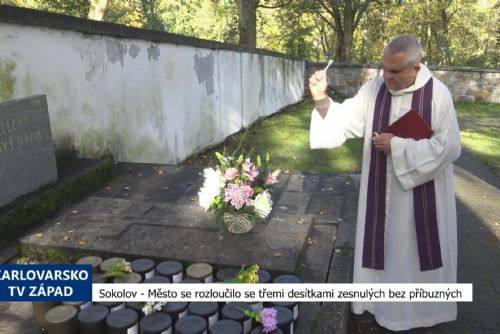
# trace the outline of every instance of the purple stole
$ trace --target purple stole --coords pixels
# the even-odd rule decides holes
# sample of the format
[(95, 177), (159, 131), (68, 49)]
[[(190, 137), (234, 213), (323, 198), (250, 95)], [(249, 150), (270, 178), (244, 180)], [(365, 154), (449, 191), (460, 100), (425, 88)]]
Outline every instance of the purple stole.
[[(367, 202), (363, 249), (362, 266), (366, 268), (379, 269), (384, 269), (384, 245), (386, 202), (386, 179), (387, 159), (384, 153), (376, 150), (372, 144), (367, 195)], [(413, 199), (416, 234), (421, 271), (431, 270), (442, 267), (442, 263), (437, 222), (436, 205), (434, 181), (432, 180), (413, 189)], [(373, 120), (372, 132), (383, 133), (388, 126), (392, 97), (384, 82), (379, 90), (376, 101)], [(433, 81), (431, 77), (425, 86), (413, 93), (412, 106), (427, 123), (431, 126), (432, 104), (432, 91)]]

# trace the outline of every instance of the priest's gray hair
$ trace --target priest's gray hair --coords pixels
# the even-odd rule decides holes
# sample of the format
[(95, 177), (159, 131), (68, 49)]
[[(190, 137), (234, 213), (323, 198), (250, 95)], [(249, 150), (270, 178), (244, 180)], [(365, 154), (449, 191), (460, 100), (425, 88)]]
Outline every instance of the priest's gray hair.
[(393, 54), (401, 52), (405, 54), (406, 59), (405, 64), (407, 66), (413, 66), (417, 65), (421, 62), (422, 58), (422, 49), (421, 45), (417, 39), (413, 36), (408, 34), (404, 34), (395, 37), (387, 44), (386, 49), (390, 54)]

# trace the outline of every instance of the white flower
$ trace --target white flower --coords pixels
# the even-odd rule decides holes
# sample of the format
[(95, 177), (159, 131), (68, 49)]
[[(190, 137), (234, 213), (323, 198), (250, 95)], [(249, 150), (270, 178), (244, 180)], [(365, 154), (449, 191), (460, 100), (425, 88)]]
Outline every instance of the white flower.
[(167, 304), (164, 302), (146, 302), (142, 308), (142, 312), (146, 315), (148, 315), (154, 312), (157, 312), (161, 310), (163, 305)]
[(264, 191), (256, 196), (255, 200), (253, 200), (252, 205), (253, 205), (255, 209), (257, 214), (262, 218), (266, 218), (272, 210), (272, 206), (273, 202), (272, 202), (270, 193), (268, 191)]
[(215, 197), (220, 194), (221, 190), (225, 185), (225, 180), (219, 169), (215, 170), (212, 168), (206, 168), (203, 173), (205, 178), (204, 184), (198, 193), (199, 197), (199, 205), (205, 208), (206, 212), (210, 209), (210, 204)]

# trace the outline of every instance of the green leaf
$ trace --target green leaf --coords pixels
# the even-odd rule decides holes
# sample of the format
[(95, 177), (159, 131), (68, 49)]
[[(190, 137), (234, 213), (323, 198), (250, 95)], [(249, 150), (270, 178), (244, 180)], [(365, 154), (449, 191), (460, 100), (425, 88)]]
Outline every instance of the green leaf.
[(222, 165), (226, 165), (227, 160), (226, 157), (219, 152), (215, 152), (215, 155), (216, 157)]
[(262, 163), (260, 155), (257, 155), (256, 159), (257, 167), (259, 167), (259, 169), (262, 165)]

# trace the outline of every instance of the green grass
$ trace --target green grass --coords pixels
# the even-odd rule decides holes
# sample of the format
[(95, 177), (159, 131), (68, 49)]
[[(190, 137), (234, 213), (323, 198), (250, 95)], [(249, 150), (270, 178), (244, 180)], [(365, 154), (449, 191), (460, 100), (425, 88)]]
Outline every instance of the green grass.
[[(311, 150), (309, 146), (309, 129), (311, 113), (314, 104), (311, 100), (307, 100), (270, 117), (263, 118), (244, 131), (229, 138), (224, 143), (201, 154), (190, 157), (184, 161), (189, 164), (193, 163), (215, 165), (214, 151), (220, 151), (225, 147), (230, 153), (241, 143), (247, 152), (263, 154), (268, 150), (271, 155), (271, 163), (274, 167), (291, 171), (295, 170), (328, 173), (347, 173), (360, 172), (362, 155), (362, 139), (356, 139), (348, 140), (341, 148), (331, 149)], [(475, 102), (461, 102), (456, 104), (457, 112), (460, 119), (461, 135), (464, 147), (486, 164), (500, 177), (500, 104)]]
[(465, 149), (469, 151), (490, 168), (498, 176), (500, 176), (500, 104), (496, 103), (466, 102), (460, 102), (456, 104), (457, 113), (460, 120), (460, 126), (462, 143)]
[[(362, 146), (362, 140), (357, 139), (349, 140), (341, 148), (331, 149), (311, 150), (309, 144), (309, 131), (311, 112), (315, 106), (311, 100), (307, 100), (270, 117), (263, 118), (241, 133), (225, 141), (225, 143), (202, 154), (207, 159), (212, 156), (214, 151), (220, 151), (225, 147), (230, 154), (241, 142), (246, 152), (252, 152), (252, 156), (256, 154), (264, 155), (268, 151), (271, 157), (271, 166), (285, 170), (292, 171), (296, 170), (326, 173), (344, 173), (360, 172), (361, 168)], [(214, 159), (207, 161), (200, 160), (198, 156), (188, 158), (185, 162), (189, 164), (196, 163), (213, 165)]]

